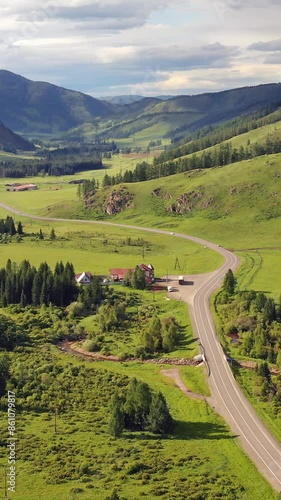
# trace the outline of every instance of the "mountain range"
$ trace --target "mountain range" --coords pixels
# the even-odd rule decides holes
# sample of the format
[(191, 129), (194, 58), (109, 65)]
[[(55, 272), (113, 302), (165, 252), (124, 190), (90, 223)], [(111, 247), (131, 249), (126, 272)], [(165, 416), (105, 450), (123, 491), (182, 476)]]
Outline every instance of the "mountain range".
[[(176, 138), (208, 125), (218, 124), (235, 117), (251, 113), (281, 102), (281, 83), (240, 88), (221, 92), (196, 95), (183, 95), (164, 100), (160, 97), (154, 97), (135, 99), (142, 96), (134, 96), (133, 102), (118, 104), (104, 100), (100, 100), (80, 92), (69, 90), (46, 82), (35, 82), (5, 70), (0, 70), (0, 119), (5, 125), (19, 133), (29, 136), (43, 135), (55, 137), (61, 137), (66, 133), (69, 138), (79, 138), (97, 136), (106, 139), (119, 139), (133, 137), (139, 133), (159, 137)], [(123, 96), (123, 103), (127, 100)]]

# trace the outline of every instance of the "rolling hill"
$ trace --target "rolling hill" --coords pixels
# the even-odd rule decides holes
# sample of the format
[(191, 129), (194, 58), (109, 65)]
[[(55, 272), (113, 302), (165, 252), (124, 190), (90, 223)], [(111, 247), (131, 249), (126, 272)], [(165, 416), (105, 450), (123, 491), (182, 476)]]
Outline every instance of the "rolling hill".
[(27, 151), (31, 151), (35, 150), (35, 146), (31, 143), (13, 132), (2, 123), (0, 121), (0, 149), (6, 151), (10, 151), (14, 152), (16, 150)]
[(47, 83), (41, 82), (34, 82), (23, 77), (1, 69), (0, 74), (0, 119), (9, 127), (18, 132), (28, 134), (45, 133), (51, 135), (55, 135), (64, 130), (68, 130), (72, 127), (91, 121), (98, 116), (104, 116), (112, 112), (113, 106), (108, 103), (100, 101), (82, 93), (69, 90)]

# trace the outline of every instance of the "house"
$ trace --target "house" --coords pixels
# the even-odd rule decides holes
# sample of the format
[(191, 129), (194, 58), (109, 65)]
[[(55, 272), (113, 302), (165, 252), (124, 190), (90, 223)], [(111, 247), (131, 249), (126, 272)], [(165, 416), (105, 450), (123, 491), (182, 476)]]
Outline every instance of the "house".
[(134, 269), (110, 269), (109, 272), (110, 272), (111, 280), (115, 282), (119, 281), (123, 281), (124, 278), (129, 271), (134, 271)]
[(146, 283), (149, 284), (153, 282), (154, 282), (154, 268), (151, 263), (148, 265), (143, 264), (139, 265), (139, 268), (143, 270), (145, 275)]
[(75, 279), (78, 285), (80, 285), (84, 286), (92, 284), (93, 279), (93, 275), (89, 272), (85, 272), (75, 275)]
[[(110, 269), (110, 272), (111, 280), (116, 282), (119, 281), (123, 281), (126, 274), (130, 271), (135, 271), (135, 268), (130, 269), (126, 268), (128, 269)], [(148, 284), (154, 282), (154, 268), (151, 263), (148, 265), (142, 264), (138, 266), (142, 271), (144, 271), (146, 282)]]

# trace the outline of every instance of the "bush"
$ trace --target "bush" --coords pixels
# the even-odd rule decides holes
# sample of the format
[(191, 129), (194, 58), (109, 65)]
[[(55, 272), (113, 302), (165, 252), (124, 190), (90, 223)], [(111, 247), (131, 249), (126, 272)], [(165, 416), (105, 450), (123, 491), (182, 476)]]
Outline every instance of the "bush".
[(82, 345), (83, 350), (87, 351), (88, 352), (96, 352), (101, 350), (101, 346), (93, 339), (88, 339), (84, 341)]

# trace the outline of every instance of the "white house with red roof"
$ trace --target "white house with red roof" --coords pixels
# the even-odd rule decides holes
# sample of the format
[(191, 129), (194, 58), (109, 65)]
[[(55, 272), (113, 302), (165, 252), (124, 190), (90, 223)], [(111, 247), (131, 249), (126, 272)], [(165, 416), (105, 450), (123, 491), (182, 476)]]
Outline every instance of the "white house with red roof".
[(84, 286), (92, 284), (93, 279), (93, 275), (89, 272), (82, 272), (84, 273), (77, 274), (75, 277), (77, 284), (80, 285)]

